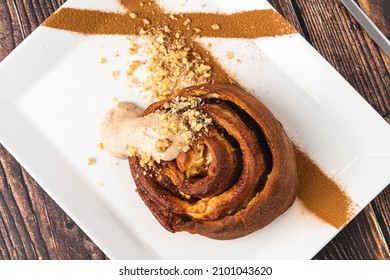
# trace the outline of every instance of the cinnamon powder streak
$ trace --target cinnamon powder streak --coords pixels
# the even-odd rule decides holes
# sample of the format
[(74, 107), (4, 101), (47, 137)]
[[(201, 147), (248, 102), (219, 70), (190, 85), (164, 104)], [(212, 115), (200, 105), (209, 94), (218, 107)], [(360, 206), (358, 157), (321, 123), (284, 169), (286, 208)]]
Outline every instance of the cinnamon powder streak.
[[(177, 32), (184, 39), (184, 43), (194, 52), (198, 53), (211, 67), (209, 83), (236, 83), (228, 73), (201, 45), (195, 42), (195, 38), (204, 37), (237, 38), (254, 38), (286, 35), (296, 33), (296, 31), (283, 17), (273, 10), (261, 10), (240, 12), (235, 14), (201, 13), (170, 14), (163, 11), (159, 5), (153, 1), (142, 2), (131, 0), (119, 0), (122, 6), (129, 12), (125, 14), (68, 8), (62, 8), (46, 20), (43, 25), (48, 27), (88, 34), (148, 35), (148, 30), (171, 30), (173, 37)], [(295, 147), (295, 153), (299, 179), (298, 196), (305, 206), (316, 216), (335, 227), (340, 228), (348, 222), (351, 216), (352, 201), (339, 186), (319, 169), (308, 156)]]

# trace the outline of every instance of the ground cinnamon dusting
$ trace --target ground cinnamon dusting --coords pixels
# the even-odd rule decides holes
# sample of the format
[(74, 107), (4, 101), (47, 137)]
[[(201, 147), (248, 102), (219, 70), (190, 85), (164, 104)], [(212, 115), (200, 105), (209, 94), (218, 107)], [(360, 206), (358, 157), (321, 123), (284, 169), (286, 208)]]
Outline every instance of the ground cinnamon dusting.
[[(228, 73), (208, 51), (194, 40), (201, 37), (236, 38), (253, 38), (278, 36), (296, 33), (296, 31), (282, 16), (272, 9), (240, 12), (232, 14), (210, 13), (200, 13), (170, 14), (164, 12), (158, 4), (153, 1), (143, 2), (132, 0), (119, 0), (122, 6), (129, 11), (125, 14), (92, 10), (86, 10), (70, 8), (62, 8), (43, 23), (44, 26), (87, 34), (147, 35), (148, 30), (162, 30), (166, 33), (174, 34), (179, 31), (187, 46), (193, 51), (199, 54), (212, 68), (210, 80), (211, 83), (237, 83)], [(337, 228), (343, 227), (349, 220), (352, 213), (352, 201), (338, 185), (321, 171), (306, 154), (295, 148), (295, 153), (298, 167), (299, 185), (299, 191), (298, 196), (305, 206), (319, 218), (325, 222)], [(136, 53), (138, 46), (128, 51), (132, 53)], [(227, 56), (232, 58), (231, 53)], [(237, 63), (241, 62), (237, 58)]]
[(353, 202), (341, 188), (336, 183), (323, 173), (307, 155), (295, 147), (294, 150), (297, 162), (299, 186), (298, 189), (298, 196), (308, 210), (309, 210), (321, 219), (337, 228), (340, 228), (348, 222), (352, 214)]
[[(62, 8), (46, 20), (43, 24), (45, 26), (87, 34), (110, 34), (137, 35), (139, 30), (145, 26), (145, 19), (149, 21), (148, 26), (157, 28), (167, 25), (172, 29), (181, 30), (184, 36), (193, 36), (194, 27), (201, 31), (197, 34), (203, 37), (236, 38), (255, 38), (269, 36), (275, 36), (296, 33), (296, 30), (284, 20), (282, 16), (272, 9), (249, 11), (241, 12), (227, 15), (219, 13), (187, 13), (182, 16), (171, 17), (167, 14), (156, 4), (140, 7), (136, 1), (121, 0), (122, 4), (138, 16), (134, 18), (129, 17), (129, 14), (123, 14), (111, 12), (106, 12), (94, 10), (86, 10), (70, 8)], [(215, 25), (220, 28), (211, 28)]]

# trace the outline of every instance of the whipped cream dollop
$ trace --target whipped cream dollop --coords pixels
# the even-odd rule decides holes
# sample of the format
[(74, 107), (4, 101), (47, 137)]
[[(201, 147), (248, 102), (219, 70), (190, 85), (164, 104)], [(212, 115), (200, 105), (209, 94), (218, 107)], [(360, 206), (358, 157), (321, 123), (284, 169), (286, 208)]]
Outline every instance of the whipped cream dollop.
[(136, 148), (137, 153), (144, 152), (158, 162), (161, 160), (168, 161), (175, 159), (182, 153), (183, 148), (186, 144), (185, 138), (179, 133), (172, 135), (169, 139), (170, 144), (165, 151), (157, 151), (156, 144), (159, 140), (168, 138), (163, 133), (162, 112), (155, 112), (143, 117), (144, 110), (133, 103), (129, 102), (120, 102), (113, 108), (107, 112), (101, 124), (100, 133), (100, 138), (105, 150), (114, 157), (122, 159), (126, 159), (129, 157), (128, 148)]

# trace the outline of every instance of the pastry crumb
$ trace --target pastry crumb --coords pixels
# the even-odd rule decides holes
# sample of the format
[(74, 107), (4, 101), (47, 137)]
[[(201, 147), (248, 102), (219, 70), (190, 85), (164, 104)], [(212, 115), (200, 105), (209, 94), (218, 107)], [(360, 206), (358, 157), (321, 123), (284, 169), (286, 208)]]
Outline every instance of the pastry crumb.
[(107, 63), (107, 59), (103, 57), (100, 59), (100, 63), (102, 64), (106, 64)]
[(155, 144), (155, 148), (157, 152), (161, 153), (165, 152), (170, 145), (170, 140), (166, 138), (162, 139), (159, 139)]
[(113, 70), (112, 73), (112, 77), (116, 80), (117, 79), (119, 75), (119, 71), (115, 70)]
[(88, 156), (87, 162), (88, 160), (88, 164), (89, 166), (94, 164), (95, 162), (95, 158), (90, 156), (89, 158)]
[(130, 42), (130, 46), (128, 50), (128, 54), (132, 55), (133, 54), (137, 53), (138, 49), (139, 49), (139, 45), (133, 42)]
[(100, 141), (100, 144), (99, 142), (97, 146), (99, 150), (103, 150), (104, 148), (103, 142), (102, 144)]
[(130, 18), (135, 19), (139, 16), (135, 13), (133, 12), (130, 12), (129, 15)]
[(219, 30), (220, 29), (220, 25), (216, 24), (211, 25), (211, 28), (214, 30)]
[(138, 149), (136, 147), (132, 146), (128, 148), (127, 148), (126, 152), (129, 157), (132, 157), (137, 155), (138, 151)]
[(134, 71), (141, 65), (141, 61), (137, 60), (133, 61), (129, 66), (127, 72), (127, 76), (129, 76), (129, 77), (133, 75)]
[[(143, 90), (151, 92), (154, 99), (159, 100), (165, 99), (174, 95), (177, 88), (183, 88), (190, 85), (199, 84), (204, 84), (209, 83), (212, 75), (211, 68), (199, 53), (195, 52), (192, 48), (186, 46), (185, 37), (181, 32), (177, 32), (173, 35), (170, 28), (167, 26), (161, 29), (152, 28), (148, 30), (142, 31), (149, 35), (151, 40), (147, 42), (146, 51), (148, 58), (146, 66), (147, 74), (146, 78), (142, 83)], [(141, 63), (129, 66), (128, 76), (131, 76), (133, 72)], [(190, 24), (190, 19), (186, 19), (186, 24)]]
[(227, 53), (226, 51), (226, 58), (231, 59), (234, 57), (233, 52), (232, 51), (228, 51)]

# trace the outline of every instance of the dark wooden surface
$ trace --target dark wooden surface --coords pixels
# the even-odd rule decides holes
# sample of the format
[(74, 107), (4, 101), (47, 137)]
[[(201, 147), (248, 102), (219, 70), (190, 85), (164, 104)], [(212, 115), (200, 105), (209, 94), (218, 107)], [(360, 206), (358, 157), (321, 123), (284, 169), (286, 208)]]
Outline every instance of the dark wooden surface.
[[(62, 210), (0, 144), (0, 259), (107, 259), (104, 254)], [(344, 7), (336, 0), (325, 1), (321, 0), (272, 0), (271, 2), (297, 29), (376, 110), (390, 124), (390, 79), (389, 75), (390, 61), (380, 50)], [(383, 191), (344, 229), (324, 248), (313, 259), (390, 259), (390, 186)], [(45, 19), (67, 0), (0, 0), (0, 62)], [(376, 9), (373, 5), (386, 2), (382, 0), (359, 1), (363, 8), (380, 22), (384, 17), (376, 14)], [(383, 26), (390, 26), (382, 22)]]

